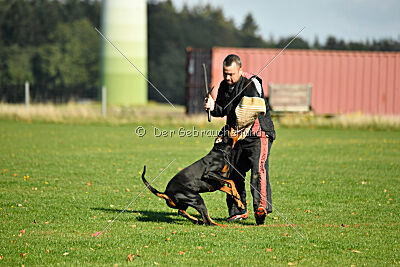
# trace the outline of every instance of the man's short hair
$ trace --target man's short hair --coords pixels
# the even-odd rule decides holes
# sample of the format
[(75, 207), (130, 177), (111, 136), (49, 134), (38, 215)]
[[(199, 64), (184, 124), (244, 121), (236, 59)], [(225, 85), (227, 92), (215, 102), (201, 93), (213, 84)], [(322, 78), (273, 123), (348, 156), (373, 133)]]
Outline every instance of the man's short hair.
[(231, 66), (234, 61), (239, 67), (242, 67), (242, 65), (240, 57), (234, 54), (231, 54), (229, 55), (225, 58), (223, 62), (223, 66), (227, 66), (227, 67)]

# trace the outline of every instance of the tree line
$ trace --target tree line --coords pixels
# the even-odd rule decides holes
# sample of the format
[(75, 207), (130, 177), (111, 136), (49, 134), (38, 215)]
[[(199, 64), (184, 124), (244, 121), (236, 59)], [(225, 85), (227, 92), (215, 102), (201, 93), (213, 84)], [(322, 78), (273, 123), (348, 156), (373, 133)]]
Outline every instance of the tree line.
[[(31, 96), (34, 101), (46, 101), (61, 102), (84, 98), (97, 99), (100, 86), (99, 82), (100, 52), (100, 38), (93, 27), (100, 27), (101, 2), (94, 0), (66, 0), (62, 1), (50, 0), (0, 0), (0, 101), (19, 102), (23, 100), (23, 83), (28, 80), (31, 85)], [(225, 17), (222, 9), (206, 5), (199, 5), (191, 8), (184, 6), (181, 10), (177, 10), (171, 1), (148, 1), (148, 74), (151, 81), (174, 103), (184, 104), (186, 46), (209, 48), (216, 46), (274, 48), (281, 48), (292, 38), (291, 36), (265, 40), (258, 33), (258, 26), (252, 15), (248, 14), (240, 25), (236, 26), (233, 20)], [(311, 43), (299, 37), (291, 44), (290, 49), (318, 49), (374, 51), (400, 51), (400, 41), (391, 39), (369, 40), (362, 42), (349, 42), (329, 36), (323, 44), (317, 38)], [(162, 102), (165, 100), (149, 86), (149, 99)]]
[(93, 97), (92, 91), (96, 91), (99, 85), (98, 79), (99, 67), (99, 43), (97, 34), (93, 31), (93, 27), (99, 25), (100, 2), (87, 0), (83, 1), (75, 0), (61, 1), (39, 0), (32, 1), (26, 0), (0, 0), (0, 88), (2, 101), (17, 102), (23, 100), (23, 83), (29, 80), (31, 87), (30, 93), (33, 100), (38, 101), (66, 101), (73, 97)]

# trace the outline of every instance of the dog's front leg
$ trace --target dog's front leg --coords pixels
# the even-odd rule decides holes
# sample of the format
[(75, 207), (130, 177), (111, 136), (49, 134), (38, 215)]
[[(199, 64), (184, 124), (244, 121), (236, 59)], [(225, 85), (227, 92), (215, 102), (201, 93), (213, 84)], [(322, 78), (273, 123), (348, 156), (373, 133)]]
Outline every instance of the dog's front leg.
[(240, 196), (237, 191), (235, 184), (233, 181), (224, 179), (223, 182), (224, 180), (225, 185), (219, 189), (219, 190), (224, 192), (233, 197), (233, 198), (237, 203), (240, 208), (245, 209), (245, 207), (240, 198)]

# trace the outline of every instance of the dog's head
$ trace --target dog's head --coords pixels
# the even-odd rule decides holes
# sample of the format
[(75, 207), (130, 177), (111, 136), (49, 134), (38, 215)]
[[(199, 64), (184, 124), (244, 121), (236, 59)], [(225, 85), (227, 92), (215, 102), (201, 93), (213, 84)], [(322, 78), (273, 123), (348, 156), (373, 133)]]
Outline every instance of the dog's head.
[(220, 134), (215, 140), (213, 150), (221, 151), (222, 152), (226, 155), (230, 155), (233, 145), (233, 140), (230, 136), (229, 134)]

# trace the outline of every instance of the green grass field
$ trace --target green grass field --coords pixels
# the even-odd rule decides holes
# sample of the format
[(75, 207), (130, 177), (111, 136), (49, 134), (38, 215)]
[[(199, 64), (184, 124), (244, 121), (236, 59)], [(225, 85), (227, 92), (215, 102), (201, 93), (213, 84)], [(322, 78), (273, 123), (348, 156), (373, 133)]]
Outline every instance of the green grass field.
[[(172, 160), (176, 159), (153, 184), (162, 192), (170, 178), (181, 169), (203, 156), (211, 149), (213, 138), (180, 137), (176, 126), (158, 127), (164, 130), (176, 130), (172, 137), (155, 137), (153, 125), (143, 125), (148, 134), (141, 138), (135, 134), (136, 124), (118, 126), (103, 124), (83, 125), (17, 122), (10, 120), (1, 120), (0, 128), (0, 265), (37, 265), (60, 264), (86, 265), (92, 263), (102, 265), (154, 265), (261, 266), (269, 264), (290, 265), (392, 265), (400, 263), (400, 166), (400, 131), (383, 131), (281, 128), (277, 132), (278, 138), (271, 149), (270, 170), (274, 205), (307, 239), (302, 238), (276, 211), (267, 217), (266, 225), (257, 227), (253, 215), (245, 222), (228, 224), (228, 227), (210, 227), (193, 225), (166, 206), (164, 201), (154, 196), (146, 189), (129, 208), (127, 212), (121, 214), (103, 235), (93, 238), (92, 234), (102, 230), (145, 188), (140, 178), (144, 164), (148, 167), (147, 178), (151, 182)], [(211, 217), (222, 224), (227, 216), (224, 192), (203, 194)], [(188, 213), (194, 214), (195, 210), (189, 208)], [(131, 253), (133, 263), (127, 260)], [(193, 127), (186, 125), (187, 131)]]

